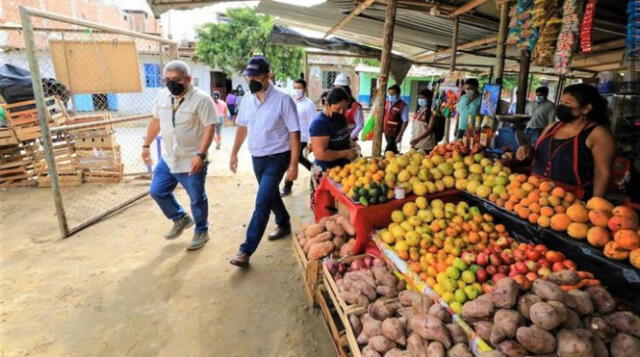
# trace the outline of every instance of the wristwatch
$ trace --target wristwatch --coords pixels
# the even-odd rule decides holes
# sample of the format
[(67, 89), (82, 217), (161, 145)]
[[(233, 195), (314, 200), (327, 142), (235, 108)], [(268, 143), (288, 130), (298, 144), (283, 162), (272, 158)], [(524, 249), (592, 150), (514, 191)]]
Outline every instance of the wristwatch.
[(150, 145), (142, 145), (142, 148), (149, 149), (150, 147)]
[(205, 159), (206, 161), (207, 155), (206, 153), (202, 153), (198, 152), (200, 153), (195, 154), (199, 157), (204, 161)]

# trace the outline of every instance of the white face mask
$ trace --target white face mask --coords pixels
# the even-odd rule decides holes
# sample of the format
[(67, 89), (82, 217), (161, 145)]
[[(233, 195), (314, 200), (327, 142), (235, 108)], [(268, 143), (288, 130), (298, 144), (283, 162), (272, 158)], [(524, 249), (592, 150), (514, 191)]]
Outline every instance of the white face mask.
[(294, 98), (299, 99), (301, 99), (304, 95), (304, 91), (301, 89), (294, 89)]

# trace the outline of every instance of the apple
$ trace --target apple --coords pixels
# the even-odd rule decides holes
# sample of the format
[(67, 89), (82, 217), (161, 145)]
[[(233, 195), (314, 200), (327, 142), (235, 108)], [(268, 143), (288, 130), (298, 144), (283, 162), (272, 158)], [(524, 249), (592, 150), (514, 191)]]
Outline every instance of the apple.
[(525, 251), (520, 249), (517, 249), (513, 252), (514, 258), (517, 261), (523, 261), (527, 259), (526, 253)]
[(487, 273), (491, 276), (495, 275), (497, 272), (497, 267), (493, 265), (490, 265), (486, 267), (486, 269)]
[(488, 283), (483, 283), (482, 285), (482, 289), (484, 294), (491, 294), (493, 289), (493, 285), (492, 285)]
[(500, 265), (498, 268), (498, 272), (503, 274), (506, 275), (509, 273), (509, 266), (505, 265)]
[(529, 260), (528, 259), (525, 263), (527, 267), (530, 272), (534, 272), (538, 270), (538, 265), (535, 261)]
[(478, 265), (485, 266), (489, 264), (489, 256), (487, 253), (483, 252), (477, 255), (476, 262)]
[(541, 256), (540, 252), (534, 249), (530, 249), (532, 250), (527, 250), (526, 254), (528, 259), (532, 261), (537, 261), (539, 260)]
[(566, 268), (570, 270), (574, 270), (575, 268), (575, 263), (572, 261), (568, 259), (565, 259), (562, 263), (565, 267)]
[(520, 244), (516, 241), (513, 241), (511, 244), (511, 249), (515, 251), (517, 248), (518, 250), (519, 245)]
[(549, 268), (551, 267), (551, 263), (545, 258), (541, 258), (541, 259), (537, 261), (539, 266), (545, 266), (543, 267)]
[(527, 266), (524, 262), (520, 261), (519, 261), (515, 263), (515, 267), (516, 271), (522, 274), (526, 274), (529, 270)]
[(534, 248), (534, 249), (542, 254), (545, 254), (548, 250), (548, 249), (545, 245), (541, 244), (537, 244)]
[(497, 254), (491, 254), (489, 258), (490, 262), (490, 264), (497, 267), (498, 266), (502, 264), (502, 262), (500, 258)]
[(521, 273), (516, 272), (518, 271), (513, 270), (509, 272), (508, 276), (512, 278), (517, 275)]
[(476, 260), (476, 256), (475, 254), (471, 252), (466, 251), (464, 252), (463, 252), (461, 257), (464, 262), (469, 265), (473, 264)]
[(539, 277), (546, 278), (553, 272), (546, 266), (542, 266), (544, 267), (539, 268), (537, 273)]
[(502, 279), (506, 277), (506, 275), (502, 273), (498, 273), (494, 275), (493, 274), (492, 280), (494, 284), (496, 284)]
[(563, 260), (564, 260), (564, 255), (563, 257), (562, 253), (555, 251), (547, 251), (545, 254), (545, 258), (549, 261), (553, 263), (560, 262)]
[(538, 277), (537, 273), (531, 271), (527, 273), (526, 276), (527, 279), (532, 282), (539, 278)]
[(483, 283), (487, 281), (488, 279), (488, 274), (487, 270), (483, 269), (480, 269), (476, 271), (476, 278), (479, 283)]
[(557, 262), (553, 263), (551, 270), (554, 272), (558, 272), (565, 269), (565, 266), (560, 262)]
[(508, 239), (504, 237), (501, 237), (496, 241), (496, 245), (501, 248), (508, 248), (510, 245), (510, 243)]
[(514, 262), (513, 251), (510, 249), (504, 249), (500, 254), (500, 258), (501, 258), (504, 264), (513, 264)]
[(525, 290), (527, 281), (527, 279), (524, 275), (520, 274), (516, 274), (511, 278), (519, 285), (521, 290)]
[(519, 243), (518, 248), (518, 249), (526, 252), (529, 248), (527, 244), (525, 243)]

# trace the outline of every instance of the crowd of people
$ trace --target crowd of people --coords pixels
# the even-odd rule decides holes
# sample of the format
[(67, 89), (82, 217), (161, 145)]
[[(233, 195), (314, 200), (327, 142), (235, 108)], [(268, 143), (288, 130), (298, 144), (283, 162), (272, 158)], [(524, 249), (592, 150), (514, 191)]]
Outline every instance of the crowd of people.
[[(268, 61), (260, 55), (250, 59), (243, 74), (248, 82), (250, 94), (245, 94), (240, 86), (228, 94), (225, 102), (217, 91), (212, 98), (192, 85), (189, 67), (182, 61), (172, 61), (164, 67), (164, 77), (167, 89), (159, 94), (142, 151), (142, 160), (151, 165), (149, 146), (159, 133), (163, 136), (162, 156), (155, 168), (150, 193), (173, 226), (164, 236), (168, 239), (176, 239), (186, 229), (196, 224), (194, 235), (187, 249), (200, 249), (208, 240), (208, 204), (205, 186), (207, 167), (207, 152), (213, 140), (220, 149), (222, 124), (225, 119), (236, 122), (235, 137), (230, 156), (230, 170), (235, 173), (238, 166), (240, 147), (247, 141), (258, 188), (254, 206), (243, 242), (230, 263), (240, 267), (246, 267), (264, 235), (271, 213), (275, 215), (276, 229), (267, 236), (270, 241), (288, 236), (291, 232), (291, 219), (282, 197), (291, 194), (293, 183), (297, 178), (299, 163), (311, 172), (311, 203), (313, 207), (313, 191), (327, 171), (333, 167), (346, 164), (361, 155), (358, 140), (365, 125), (363, 106), (352, 95), (350, 79), (344, 73), (337, 76), (331, 89), (322, 95), (322, 110), (317, 110), (314, 101), (308, 97), (307, 82), (303, 79), (294, 80), (292, 96), (275, 87)], [(616, 143), (608, 127), (608, 115), (606, 102), (591, 85), (580, 84), (567, 87), (557, 108), (547, 99), (548, 89), (544, 87), (536, 88), (536, 102), (529, 103), (526, 109), (531, 118), (526, 129), (533, 145), (522, 145), (515, 154), (518, 160), (531, 160), (532, 173), (558, 181), (582, 198), (605, 195), (608, 184)], [(434, 93), (426, 89), (420, 91), (413, 117), (410, 144), (413, 149), (430, 152), (442, 138), (443, 132), (432, 109)], [(386, 145), (385, 151), (399, 152), (399, 144), (409, 123), (409, 104), (402, 99), (400, 85), (389, 86), (384, 109), (383, 128)], [(468, 119), (480, 114), (481, 97), (477, 78), (469, 78), (464, 83), (465, 90), (456, 107), (456, 136), (460, 138), (469, 124)], [(191, 204), (192, 219), (177, 201), (173, 192), (179, 182), (187, 190)], [(304, 152), (312, 152), (315, 160), (309, 161)]]

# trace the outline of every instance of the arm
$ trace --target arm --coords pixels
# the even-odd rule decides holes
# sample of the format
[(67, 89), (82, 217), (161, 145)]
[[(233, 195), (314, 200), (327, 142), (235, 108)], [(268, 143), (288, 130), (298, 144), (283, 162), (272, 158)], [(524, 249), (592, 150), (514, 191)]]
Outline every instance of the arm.
[(591, 149), (594, 160), (594, 181), (593, 196), (604, 197), (608, 189), (611, 177), (611, 169), (616, 149), (615, 139), (608, 129), (601, 127), (596, 127), (587, 140), (587, 144), (592, 143)]
[(430, 121), (429, 122), (427, 129), (424, 133), (418, 136), (412, 140), (412, 144), (414, 144), (426, 138), (433, 133), (433, 132), (435, 128), (435, 118), (432, 117)]
[[(527, 145), (521, 145), (517, 150), (515, 155), (517, 160), (519, 161), (523, 161), (527, 159), (535, 157), (535, 153), (532, 147), (536, 144), (534, 143), (531, 144)], [(540, 135), (540, 137), (544, 136), (550, 129), (553, 125), (553, 123), (547, 125)]]
[(364, 126), (364, 117), (362, 112), (361, 107), (358, 107), (354, 115), (355, 125), (354, 129), (353, 130), (350, 135), (352, 140), (357, 140), (359, 134), (363, 128)]
[(298, 166), (301, 148), (300, 135), (299, 130), (294, 132), (290, 132), (289, 135), (291, 148), (290, 163), (286, 178), (288, 182), (289, 181), (293, 181), (297, 179), (298, 173)]
[(408, 124), (409, 116), (409, 112), (408, 105), (405, 105), (403, 110), (401, 114), (402, 124), (400, 131), (397, 138), (396, 137), (396, 142), (400, 143), (405, 131)]
[(147, 165), (151, 165), (152, 161), (150, 155), (150, 148), (146, 147), (151, 145), (151, 144), (160, 132), (160, 128), (159, 119), (156, 117), (152, 117), (148, 125), (147, 129), (147, 133), (143, 143), (142, 154), (141, 154), (143, 162)]
[(234, 142), (232, 150), (230, 157), (230, 168), (233, 173), (236, 173), (237, 169), (238, 159), (237, 155), (242, 145), (246, 138), (247, 134), (247, 127), (239, 124), (236, 130)]
[(340, 150), (331, 150), (327, 148), (329, 143), (329, 136), (311, 136), (311, 142), (314, 149), (314, 155), (318, 160), (325, 161), (333, 161), (345, 158), (349, 160), (353, 160), (356, 156), (356, 152), (352, 149)]

